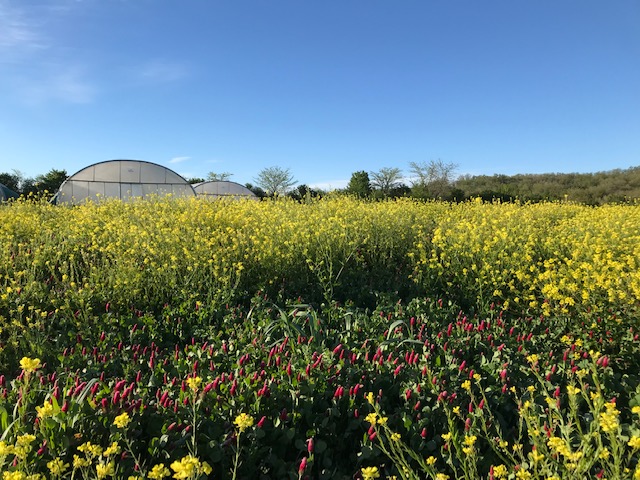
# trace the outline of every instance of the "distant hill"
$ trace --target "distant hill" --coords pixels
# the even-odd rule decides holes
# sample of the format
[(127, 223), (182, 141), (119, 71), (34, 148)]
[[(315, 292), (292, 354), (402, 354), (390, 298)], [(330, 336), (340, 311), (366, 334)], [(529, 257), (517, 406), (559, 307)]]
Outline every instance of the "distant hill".
[(640, 166), (627, 169), (621, 169), (592, 173), (562, 173), (503, 175), (462, 176), (455, 181), (454, 187), (467, 198), (481, 197), (486, 200), (499, 199), (506, 201), (517, 199), (524, 201), (567, 200), (593, 205), (599, 205), (608, 203), (629, 201), (635, 199), (640, 199)]

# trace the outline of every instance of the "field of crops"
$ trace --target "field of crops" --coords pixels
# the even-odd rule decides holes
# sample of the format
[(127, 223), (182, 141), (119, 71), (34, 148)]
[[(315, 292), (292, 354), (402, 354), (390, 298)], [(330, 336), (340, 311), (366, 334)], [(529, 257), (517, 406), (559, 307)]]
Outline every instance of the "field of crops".
[(640, 205), (610, 205), (596, 208), (567, 203), (509, 204), (395, 201), (371, 203), (338, 196), (315, 201), (213, 202), (171, 199), (93, 204), (67, 208), (29, 201), (0, 205), (0, 465), (4, 479), (53, 478), (199, 478), (350, 479), (399, 478), (640, 479), (640, 363), (638, 303), (640, 296)]

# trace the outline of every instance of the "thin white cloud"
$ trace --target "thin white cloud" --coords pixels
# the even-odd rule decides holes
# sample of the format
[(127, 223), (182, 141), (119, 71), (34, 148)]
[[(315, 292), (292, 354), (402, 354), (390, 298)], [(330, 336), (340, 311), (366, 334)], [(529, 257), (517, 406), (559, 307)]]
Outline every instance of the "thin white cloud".
[(133, 74), (136, 81), (145, 84), (151, 83), (155, 84), (162, 83), (172, 83), (184, 79), (189, 75), (189, 71), (186, 65), (174, 61), (162, 60), (151, 60), (140, 65), (134, 68)]
[(28, 8), (10, 0), (0, 0), (0, 65), (5, 66), (0, 82), (0, 88), (9, 93), (20, 103), (30, 106), (38, 106), (51, 102), (60, 102), (78, 104), (91, 103), (99, 91), (87, 73), (87, 65), (76, 60), (68, 54), (71, 50), (56, 46), (46, 28), (47, 24), (60, 19), (64, 20), (66, 14), (71, 11), (74, 2), (63, 0), (54, 3), (44, 2)]
[(350, 180), (333, 180), (331, 181), (313, 183), (308, 186), (313, 189), (329, 191), (333, 190), (346, 188)]
[(51, 65), (46, 71), (28, 78), (17, 78), (15, 87), (21, 100), (28, 105), (35, 106), (54, 101), (59, 101), (68, 103), (81, 104), (91, 103), (97, 94), (97, 88), (86, 77), (83, 67), (75, 66)]
[(175, 164), (184, 162), (190, 159), (192, 157), (186, 156), (181, 156), (177, 157), (174, 157), (171, 159), (169, 161), (170, 164)]
[(38, 31), (36, 22), (28, 17), (25, 11), (21, 10), (6, 0), (0, 0), (0, 59), (4, 60), (8, 57), (10, 59), (15, 58), (28, 52), (37, 49), (46, 48), (46, 42)]

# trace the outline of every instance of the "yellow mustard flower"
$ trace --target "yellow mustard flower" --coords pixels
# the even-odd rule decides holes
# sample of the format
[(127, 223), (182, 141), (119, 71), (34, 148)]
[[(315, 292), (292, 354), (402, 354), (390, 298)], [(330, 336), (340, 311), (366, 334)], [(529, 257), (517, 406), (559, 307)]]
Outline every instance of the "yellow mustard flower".
[(16, 446), (25, 446), (29, 445), (34, 442), (36, 438), (35, 435), (31, 434), (25, 434), (18, 436), (16, 439)]
[(115, 473), (115, 464), (113, 461), (106, 463), (99, 463), (96, 466), (96, 470), (97, 478), (100, 479), (107, 477), (113, 476)]
[(127, 412), (123, 412), (123, 413), (115, 417), (113, 423), (117, 428), (122, 429), (126, 428), (130, 422), (132, 420)]
[(529, 457), (532, 461), (533, 463), (537, 463), (541, 461), (545, 458), (543, 454), (538, 452), (537, 450), (533, 450), (533, 451), (529, 453)]
[(47, 463), (47, 467), (52, 475), (57, 476), (61, 475), (70, 467), (69, 463), (64, 463), (63, 459), (57, 458), (52, 460)]
[(91, 464), (90, 460), (81, 457), (76, 454), (74, 454), (73, 459), (73, 468), (76, 469), (87, 467)]
[(361, 468), (361, 472), (363, 480), (371, 480), (379, 478), (380, 476), (378, 469), (378, 467), (374, 466), (372, 467), (365, 467)]
[(118, 444), (117, 442), (113, 442), (104, 452), (104, 456), (109, 456), (116, 455), (121, 453), (121, 448)]
[(376, 425), (377, 421), (377, 414), (375, 413), (370, 413), (365, 417), (365, 421), (366, 421), (372, 425)]
[(28, 357), (23, 357), (20, 361), (20, 366), (24, 372), (29, 373), (33, 372), (41, 367), (41, 362), (39, 358), (32, 359)]
[(254, 423), (253, 417), (245, 413), (241, 413), (235, 418), (234, 423), (241, 433), (250, 428)]
[(569, 395), (573, 396), (577, 395), (581, 392), (580, 388), (576, 387), (572, 385), (568, 385), (567, 387), (567, 391)]
[(170, 476), (171, 472), (163, 463), (161, 463), (154, 466), (148, 474), (148, 478), (155, 480), (161, 480), (166, 477)]
[(207, 462), (202, 462), (197, 458), (191, 455), (187, 455), (178, 461), (174, 461), (171, 465), (171, 469), (175, 472), (173, 478), (180, 480), (188, 480), (198, 478), (196, 477), (203, 473), (208, 475), (212, 470)]
[(55, 408), (53, 404), (45, 400), (45, 403), (41, 406), (36, 406), (37, 418), (43, 419), (57, 415), (59, 408)]
[(600, 426), (605, 433), (611, 433), (617, 430), (619, 423), (618, 416), (620, 412), (615, 408), (615, 404), (611, 403), (606, 403), (605, 406), (606, 411), (601, 413), (599, 422)]
[(89, 441), (88, 441), (83, 444), (77, 447), (78, 451), (82, 452), (89, 457), (97, 457), (102, 455), (103, 450), (101, 446), (93, 444)]
[(3, 480), (26, 480), (26, 475), (22, 472), (17, 470), (12, 472), (6, 471), (3, 474)]
[(6, 443), (5, 441), (0, 441), (0, 457), (1, 457), (14, 454), (14, 446)]
[(189, 377), (186, 382), (188, 387), (195, 393), (198, 391), (200, 386), (202, 382), (202, 378), (198, 376), (196, 377)]
[(493, 476), (495, 479), (499, 479), (506, 478), (508, 474), (508, 471), (506, 466), (502, 464), (501, 465), (495, 466), (493, 468)]
[(466, 435), (463, 441), (464, 441), (464, 444), (468, 446), (472, 446), (476, 443), (477, 439), (477, 436), (473, 435)]

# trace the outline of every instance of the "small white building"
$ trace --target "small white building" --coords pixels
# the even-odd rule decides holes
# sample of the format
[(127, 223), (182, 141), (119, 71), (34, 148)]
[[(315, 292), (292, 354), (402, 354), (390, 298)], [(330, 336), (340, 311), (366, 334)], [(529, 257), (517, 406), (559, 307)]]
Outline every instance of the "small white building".
[(198, 197), (203, 197), (210, 200), (225, 198), (240, 199), (249, 199), (258, 200), (258, 197), (250, 190), (244, 186), (238, 183), (229, 181), (206, 181), (194, 185), (193, 187)]

